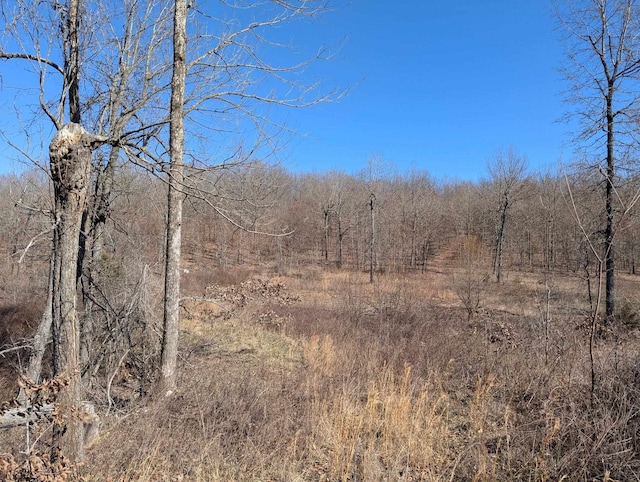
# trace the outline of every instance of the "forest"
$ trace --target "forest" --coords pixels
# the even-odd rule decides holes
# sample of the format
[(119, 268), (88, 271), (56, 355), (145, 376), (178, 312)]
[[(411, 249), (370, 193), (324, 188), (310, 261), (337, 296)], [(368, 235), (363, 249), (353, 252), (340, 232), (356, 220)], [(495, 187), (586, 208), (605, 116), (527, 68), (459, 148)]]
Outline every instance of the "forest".
[(287, 128), (273, 111), (337, 101), (348, 92), (323, 88), (300, 73), (311, 64), (331, 60), (326, 51), (281, 52), (276, 33), (283, 25), (325, 13), (327, 5), (315, 1), (219, 2), (225, 14), (182, 0), (149, 2), (15, 1), (2, 4), (2, 65), (28, 64), (32, 85), (17, 102), (22, 134), (1, 132), (25, 168), (0, 177), (0, 476), (3, 480), (438, 481), (552, 480), (633, 481), (640, 472), (640, 303), (637, 271), (640, 182), (637, 169), (637, 89), (640, 76), (639, 12), (634, 0), (589, 0), (561, 3), (556, 15), (567, 32), (569, 100), (581, 127), (574, 140), (579, 156), (554, 171), (536, 172), (516, 146), (496, 150), (481, 181), (436, 180), (425, 170), (398, 171), (383, 155), (372, 155), (362, 172), (294, 172), (270, 157)]

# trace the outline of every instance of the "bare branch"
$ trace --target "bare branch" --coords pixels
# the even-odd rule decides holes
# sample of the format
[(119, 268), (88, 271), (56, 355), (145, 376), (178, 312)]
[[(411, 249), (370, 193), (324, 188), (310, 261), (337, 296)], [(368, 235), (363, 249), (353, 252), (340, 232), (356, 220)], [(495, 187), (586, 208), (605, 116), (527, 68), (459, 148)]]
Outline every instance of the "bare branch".
[(44, 64), (49, 66), (64, 76), (64, 69), (55, 62), (49, 59), (34, 55), (25, 53), (9, 53), (0, 51), (0, 59), (22, 59), (35, 61), (40, 64)]

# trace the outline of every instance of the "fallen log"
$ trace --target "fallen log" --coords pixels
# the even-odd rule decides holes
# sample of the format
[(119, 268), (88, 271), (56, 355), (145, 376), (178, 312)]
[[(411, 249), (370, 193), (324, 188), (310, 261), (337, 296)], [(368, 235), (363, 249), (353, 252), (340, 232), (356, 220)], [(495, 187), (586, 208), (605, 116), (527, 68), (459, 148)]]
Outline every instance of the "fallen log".
[[(12, 428), (45, 421), (49, 422), (53, 418), (56, 406), (52, 403), (45, 404), (32, 406), (21, 406), (6, 410), (0, 414), (0, 430)], [(88, 445), (98, 436), (100, 428), (101, 422), (99, 417), (96, 413), (93, 404), (87, 401), (82, 401), (82, 415), (84, 444)]]
[(45, 420), (50, 420), (54, 412), (55, 408), (53, 403), (35, 406), (21, 406), (7, 410), (0, 414), (0, 429), (6, 429), (14, 427), (26, 425), (32, 423), (36, 423)]

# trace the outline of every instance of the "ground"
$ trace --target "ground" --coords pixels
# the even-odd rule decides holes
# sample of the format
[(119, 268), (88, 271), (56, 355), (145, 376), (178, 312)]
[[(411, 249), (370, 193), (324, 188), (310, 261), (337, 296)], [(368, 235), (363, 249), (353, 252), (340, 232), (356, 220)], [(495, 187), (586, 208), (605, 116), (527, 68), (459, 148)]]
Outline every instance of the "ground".
[[(634, 294), (638, 292), (638, 277), (620, 276), (618, 290), (628, 313), (616, 326), (597, 331), (591, 364), (589, 353), (589, 311), (583, 283), (579, 278), (532, 272), (507, 272), (501, 285), (478, 273), (450, 265), (443, 258), (425, 273), (380, 276), (370, 285), (368, 274), (312, 266), (276, 273), (268, 265), (236, 273), (218, 271), (219, 286), (192, 266), (186, 274), (182, 319), (179, 391), (169, 398), (135, 397), (125, 362), (116, 370), (108, 404), (98, 407), (103, 420), (103, 432), (88, 450), (87, 460), (79, 473), (87, 480), (303, 481), (576, 480), (638, 480), (640, 380)], [(471, 311), (465, 303), (472, 294), (478, 301)]]

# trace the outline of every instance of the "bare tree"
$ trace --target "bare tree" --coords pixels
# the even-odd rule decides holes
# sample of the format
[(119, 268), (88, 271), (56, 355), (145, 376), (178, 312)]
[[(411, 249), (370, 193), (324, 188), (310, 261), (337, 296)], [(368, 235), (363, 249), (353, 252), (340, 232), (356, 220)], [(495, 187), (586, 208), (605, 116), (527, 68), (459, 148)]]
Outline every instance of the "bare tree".
[(398, 176), (393, 180), (392, 191), (396, 200), (390, 208), (396, 212), (391, 216), (400, 224), (393, 230), (400, 235), (395, 237), (396, 241), (403, 243), (399, 248), (403, 265), (412, 269), (420, 268), (423, 273), (426, 271), (428, 258), (435, 248), (438, 239), (443, 237), (442, 227), (438, 225), (439, 218), (442, 214), (443, 210), (439, 203), (439, 196), (436, 188), (426, 172), (413, 170), (408, 176)]
[(510, 147), (506, 153), (502, 152), (498, 152), (489, 167), (489, 171), (492, 182), (492, 188), (498, 204), (496, 225), (493, 267), (493, 271), (498, 283), (501, 283), (502, 273), (502, 263), (505, 233), (508, 215), (513, 203), (517, 198), (521, 187), (527, 163), (526, 158), (518, 154)]
[(375, 259), (375, 248), (376, 232), (375, 217), (377, 206), (375, 193), (371, 190), (369, 197), (370, 225), (369, 252), (369, 282), (372, 283), (374, 282)]
[(332, 196), (334, 200), (333, 211), (336, 227), (337, 246), (336, 261), (336, 267), (341, 268), (344, 262), (344, 257), (343, 253), (346, 233), (347, 234), (352, 226), (349, 216), (353, 208), (351, 204), (353, 200), (348, 195), (349, 191), (353, 190), (353, 186), (348, 177), (343, 173), (336, 173), (330, 177), (332, 188)]
[(568, 114), (580, 121), (580, 129), (576, 138), (584, 148), (587, 158), (592, 158), (601, 174), (604, 197), (603, 259), (606, 278), (605, 295), (606, 322), (613, 322), (615, 317), (615, 264), (614, 247), (617, 189), (621, 170), (632, 152), (636, 150), (637, 140), (638, 88), (640, 84), (640, 11), (637, 0), (577, 0), (557, 3), (557, 16), (566, 33), (567, 56), (568, 64), (564, 71), (571, 87), (567, 94), (568, 100), (575, 105), (575, 110)]
[[(104, 142), (105, 147), (95, 158), (93, 175), (83, 185), (84, 190), (92, 178), (94, 187), (88, 196), (83, 190), (83, 211), (76, 245), (76, 278), (82, 281), (86, 312), (81, 340), (83, 362), (91, 358), (92, 310), (107, 310), (96, 302), (97, 267), (101, 258), (104, 228), (110, 213), (116, 167), (123, 157), (158, 175), (168, 184), (164, 316), (160, 386), (167, 392), (175, 387), (178, 334), (182, 200), (188, 194), (204, 197), (222, 218), (246, 229), (233, 216), (216, 206), (216, 195), (192, 183), (202, 169), (245, 161), (278, 150), (277, 134), (288, 130), (271, 112), (275, 106), (303, 107), (336, 97), (299, 80), (298, 73), (312, 62), (327, 57), (323, 49), (300, 58), (290, 49), (285, 65), (276, 64), (271, 50), (282, 47), (279, 42), (267, 42), (268, 34), (292, 19), (311, 17), (326, 10), (323, 1), (283, 1), (264, 3), (221, 2), (213, 11), (207, 2), (141, 2), (133, 0), (112, 3), (72, 0), (61, 2), (17, 2), (0, 5), (5, 38), (13, 39), (0, 50), (0, 58), (28, 62), (39, 81), (38, 103), (43, 117), (60, 130), (65, 126), (65, 108), (72, 123), (90, 123), (96, 133), (91, 149)], [(173, 5), (173, 59), (167, 59), (170, 43), (166, 32), (168, 4)], [(184, 130), (192, 133), (189, 151), (185, 153)], [(189, 52), (185, 47), (187, 40), (187, 21), (190, 21)], [(171, 88), (170, 109), (165, 108)], [(220, 133), (219, 142), (211, 139)], [(109, 21), (92, 22), (103, 17)], [(167, 81), (172, 68), (173, 78)], [(185, 166), (185, 156), (191, 163)]]
[[(212, 164), (222, 166), (231, 158), (233, 165), (250, 160), (253, 154), (266, 146), (268, 154), (277, 149), (276, 134), (282, 131), (283, 126), (272, 119), (270, 110), (275, 106), (286, 107), (303, 107), (331, 99), (332, 95), (311, 94), (317, 86), (300, 83), (294, 75), (315, 60), (323, 58), (322, 53), (285, 66), (275, 65), (267, 54), (259, 52), (258, 46), (280, 47), (275, 43), (268, 42), (266, 32), (299, 17), (312, 17), (324, 11), (326, 6), (310, 1), (279, 1), (272, 5), (223, 3), (230, 11), (232, 20), (222, 20), (222, 16), (210, 12), (206, 3), (192, 5), (193, 17), (189, 12), (186, 1), (176, 0), (174, 14), (174, 50), (171, 106), (169, 187), (165, 281), (164, 328), (163, 336), (161, 388), (168, 393), (175, 388), (179, 326), (180, 259), (182, 197), (186, 192), (207, 198), (207, 191), (198, 190), (194, 192), (188, 178), (184, 173), (184, 117), (189, 116), (199, 128), (199, 135), (203, 135), (204, 126), (211, 125), (210, 131), (229, 135), (235, 128), (228, 128), (229, 116), (235, 117), (234, 122), (244, 126), (248, 124), (256, 134), (252, 148), (246, 149), (241, 145), (229, 156), (220, 155)], [(229, 222), (236, 224), (234, 218), (215, 206), (214, 201), (209, 204)], [(187, 19), (196, 32), (187, 39)], [(238, 224), (238, 228), (252, 230), (247, 226)], [(190, 45), (189, 51), (184, 47), (188, 41)], [(254, 13), (247, 17), (246, 9)]]
[(164, 313), (161, 361), (161, 387), (168, 395), (175, 389), (179, 326), (180, 278), (182, 211), (182, 186), (184, 182), (184, 104), (187, 67), (186, 63), (187, 27), (187, 0), (175, 0), (174, 10), (173, 57), (173, 73), (171, 85), (170, 124), (170, 161), (168, 199), (168, 211), (166, 235)]
[[(6, 4), (2, 10), (5, 30), (24, 50), (12, 53), (4, 51), (0, 52), (0, 58), (24, 60), (32, 65), (40, 80), (39, 104), (42, 110), (58, 131), (49, 148), (51, 178), (54, 186), (55, 206), (53, 213), (54, 221), (54, 237), (47, 307), (34, 341), (34, 348), (27, 371), (34, 379), (38, 378), (45, 345), (51, 325), (53, 336), (53, 373), (63, 379), (66, 383), (60, 393), (61, 415), (54, 429), (54, 457), (66, 456), (75, 461), (83, 457), (82, 421), (80, 417), (80, 403), (82, 395), (80, 353), (80, 331), (76, 305), (77, 283), (81, 262), (82, 216), (85, 211), (93, 150), (107, 141), (107, 137), (88, 134), (80, 124), (83, 110), (88, 105), (81, 102), (81, 57), (86, 46), (83, 42), (82, 18), (87, 15), (86, 5), (79, 0), (70, 0), (62, 4), (33, 4), (16, 2), (11, 12)], [(45, 78), (51, 69), (61, 75), (60, 90), (51, 98), (47, 99)], [(65, 106), (68, 107), (69, 124), (64, 124)], [(53, 60), (53, 52), (57, 52), (61, 61)], [(56, 30), (58, 26), (62, 34), (59, 39)]]
[[(86, 314), (81, 321), (81, 351), (82, 365), (87, 366), (91, 350), (92, 324), (98, 267), (102, 250), (104, 226), (109, 218), (114, 176), (124, 148), (138, 161), (141, 147), (149, 141), (150, 133), (158, 134), (158, 122), (153, 122), (151, 114), (143, 109), (158, 100), (162, 92), (162, 79), (169, 64), (160, 53), (164, 38), (165, 11), (162, 2), (145, 3), (129, 0), (125, 2), (82, 2), (75, 0), (61, 3), (33, 2), (18, 1), (2, 4), (2, 15), (5, 38), (10, 39), (0, 51), (0, 58), (16, 60), (26, 63), (36, 75), (39, 83), (38, 102), (44, 117), (60, 130), (64, 123), (64, 107), (68, 105), (70, 121), (91, 125), (91, 130), (111, 139), (110, 145), (94, 158), (91, 180), (83, 213), (78, 246), (77, 275), (82, 283)], [(41, 356), (48, 333), (49, 313), (47, 309), (36, 337), (27, 372), (35, 381), (39, 377)], [(32, 94), (25, 89), (23, 98), (27, 99)], [(15, 48), (15, 52), (7, 51), (9, 46)], [(37, 117), (29, 122), (37, 123)]]
[(330, 172), (316, 178), (310, 193), (314, 198), (316, 206), (322, 217), (322, 233), (321, 254), (324, 260), (325, 264), (329, 262), (330, 242), (331, 234), (335, 227), (337, 242), (336, 251), (336, 263), (339, 268), (342, 264), (342, 254), (344, 243), (344, 237), (349, 229), (349, 225), (345, 225), (344, 220), (346, 180), (346, 175), (339, 172)]

